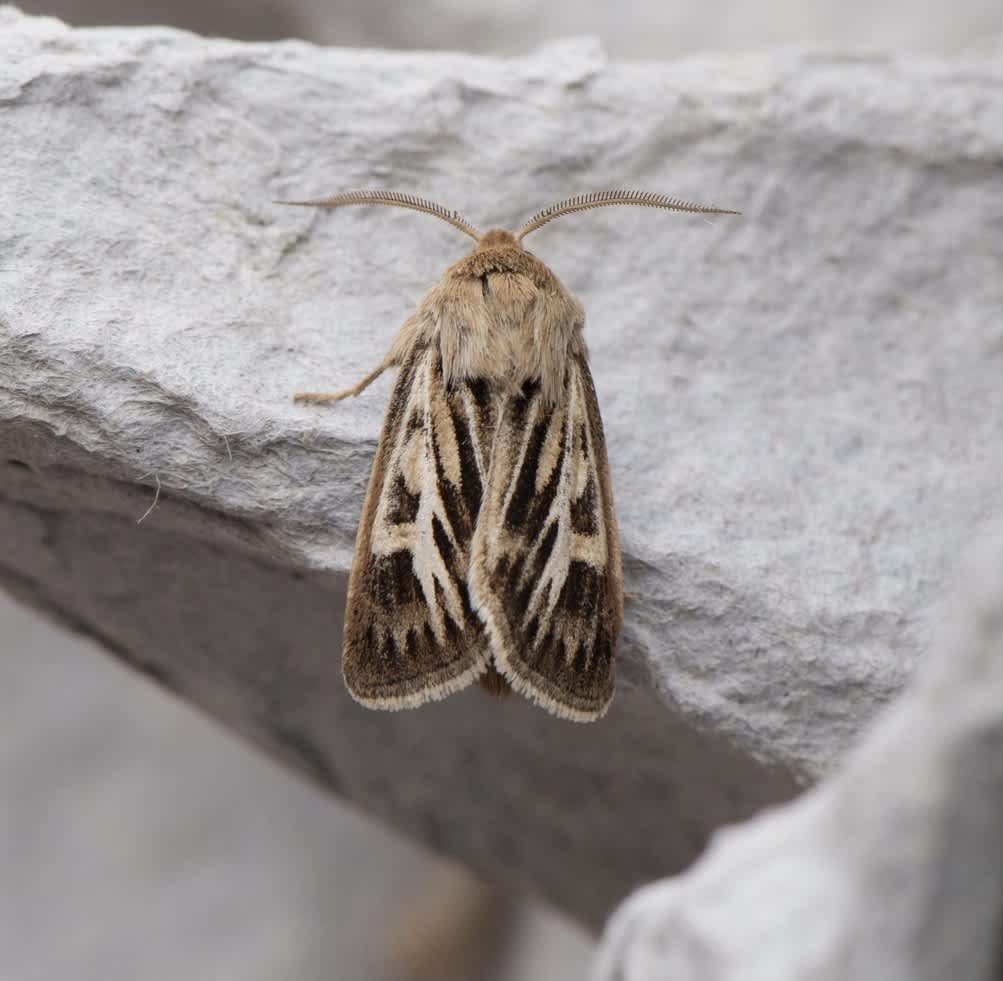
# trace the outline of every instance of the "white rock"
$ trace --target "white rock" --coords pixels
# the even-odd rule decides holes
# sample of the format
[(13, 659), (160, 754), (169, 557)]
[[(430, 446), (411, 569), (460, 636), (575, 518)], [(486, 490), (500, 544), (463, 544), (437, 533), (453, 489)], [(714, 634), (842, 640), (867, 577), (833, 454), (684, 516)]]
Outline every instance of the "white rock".
[(997, 527), (936, 654), (904, 696), (886, 712), (838, 773), (795, 803), (716, 835), (706, 854), (683, 876), (639, 890), (614, 916), (603, 939), (596, 977), (602, 981), (654, 981), (683, 978), (693, 981), (939, 981), (988, 981), (999, 976), (999, 926), (1003, 912), (1003, 553)]
[[(609, 65), (594, 44), (572, 41), (517, 60), (208, 41), (165, 29), (76, 31), (3, 8), (0, 28), (0, 579), (24, 599), (99, 641), (260, 745), (410, 834), (491, 874), (530, 886), (593, 926), (635, 885), (684, 868), (715, 828), (790, 797), (825, 770), (911, 673), (955, 543), (978, 529), (997, 498), (1003, 451), (999, 294), (1003, 232), (999, 205), (1001, 68), (794, 51), (653, 65)], [(743, 218), (710, 220), (631, 209), (574, 216), (539, 231), (532, 246), (582, 300), (608, 437), (629, 591), (617, 697), (609, 718), (592, 728), (563, 724), (514, 699), (496, 705), (472, 691), (411, 714), (371, 714), (348, 700), (339, 673), (344, 578), (390, 378), (331, 412), (292, 405), (293, 390), (343, 387), (374, 365), (421, 293), (468, 245), (442, 222), (389, 209), (313, 214), (269, 203), (368, 184), (414, 190), (462, 211), (477, 225), (514, 225), (543, 205), (584, 189), (632, 185), (743, 208)]]

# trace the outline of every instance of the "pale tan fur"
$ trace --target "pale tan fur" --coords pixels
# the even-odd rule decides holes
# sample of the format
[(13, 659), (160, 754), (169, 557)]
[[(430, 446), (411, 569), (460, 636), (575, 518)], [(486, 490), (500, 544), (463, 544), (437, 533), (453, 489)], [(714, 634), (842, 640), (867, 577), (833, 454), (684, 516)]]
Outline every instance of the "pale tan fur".
[[(403, 324), (382, 363), (356, 385), (337, 393), (298, 393), (297, 402), (333, 402), (359, 394), (388, 368), (400, 365), (417, 343), (437, 340), (442, 354), (445, 384), (466, 379), (486, 377), (510, 392), (518, 390), (530, 378), (541, 378), (544, 395), (552, 405), (558, 399), (568, 355), (588, 356), (581, 332), (585, 313), (579, 301), (567, 292), (546, 265), (524, 250), (509, 231), (490, 230), (471, 254), (448, 268), (439, 282), (424, 295), (415, 314)], [(485, 304), (479, 276), (488, 275), (494, 302)], [(483, 250), (490, 249), (493, 262), (485, 264)], [(506, 263), (509, 271), (498, 271), (496, 264)]]

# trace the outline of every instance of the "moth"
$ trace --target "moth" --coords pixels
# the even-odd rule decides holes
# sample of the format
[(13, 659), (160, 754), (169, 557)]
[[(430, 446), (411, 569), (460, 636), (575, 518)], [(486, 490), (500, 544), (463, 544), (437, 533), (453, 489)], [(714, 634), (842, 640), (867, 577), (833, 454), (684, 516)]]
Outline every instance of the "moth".
[(614, 190), (575, 196), (538, 212), (515, 233), (497, 228), (481, 234), (456, 212), (408, 193), (363, 189), (319, 200), (281, 202), (329, 209), (352, 205), (392, 205), (436, 216), (476, 241), (472, 251), (449, 267), (402, 326), (381, 363), (352, 387), (335, 393), (300, 393), (294, 398), (301, 403), (334, 403), (362, 392), (387, 369), (398, 368), (369, 481), (349, 578), (342, 665), (348, 692), (367, 708), (398, 710), (442, 698), (476, 681), (498, 696), (514, 689), (562, 719), (593, 722), (606, 712), (614, 691), (614, 661), (623, 608), (621, 557), (603, 427), (583, 336), (584, 310), (546, 264), (522, 246), (526, 236), (561, 216), (605, 206), (632, 205), (700, 213), (737, 214), (648, 192)]

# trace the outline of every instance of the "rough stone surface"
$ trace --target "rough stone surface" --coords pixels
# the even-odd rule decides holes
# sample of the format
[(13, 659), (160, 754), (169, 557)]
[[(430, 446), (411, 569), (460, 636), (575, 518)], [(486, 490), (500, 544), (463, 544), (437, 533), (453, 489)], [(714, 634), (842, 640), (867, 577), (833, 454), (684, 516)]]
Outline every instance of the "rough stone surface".
[[(714, 829), (791, 796), (825, 770), (910, 674), (924, 644), (926, 611), (948, 575), (951, 545), (982, 525), (998, 495), (1001, 441), (1001, 78), (999, 66), (794, 52), (649, 65), (610, 65), (591, 43), (565, 43), (517, 60), (318, 49), (298, 42), (257, 47), (156, 29), (77, 31), (3, 9), (0, 21), (0, 437), (0, 579), (13, 593), (102, 645), (324, 785), (436, 848), (516, 885), (528, 886), (593, 927), (635, 885), (686, 866)], [(582, 189), (631, 184), (743, 208), (742, 219), (703, 220), (629, 209), (573, 217), (539, 231), (532, 246), (582, 300), (607, 430), (629, 591), (617, 700), (607, 720), (589, 728), (557, 722), (517, 699), (494, 704), (472, 691), (410, 714), (370, 714), (347, 699), (339, 675), (339, 633), (351, 545), (390, 378), (331, 412), (291, 405), (292, 390), (342, 387), (374, 365), (418, 297), (467, 246), (449, 227), (412, 213), (352, 210), (328, 216), (276, 208), (270, 199), (372, 184), (418, 190), (482, 224), (514, 225), (540, 206)]]
[(945, 981), (994, 981), (1001, 976), (1000, 924), (1003, 918), (1003, 532), (998, 523), (939, 643), (939, 649), (904, 696), (886, 712), (837, 774), (792, 804), (715, 837), (706, 854), (683, 876), (642, 889), (614, 915), (603, 941), (596, 978), (600, 981), (656, 981), (680, 977), (695, 981)]

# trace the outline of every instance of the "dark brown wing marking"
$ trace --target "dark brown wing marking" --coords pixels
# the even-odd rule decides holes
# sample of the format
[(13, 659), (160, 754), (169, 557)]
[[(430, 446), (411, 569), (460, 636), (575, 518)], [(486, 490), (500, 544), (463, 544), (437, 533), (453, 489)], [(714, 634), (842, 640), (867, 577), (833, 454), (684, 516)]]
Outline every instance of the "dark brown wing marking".
[(496, 666), (514, 688), (557, 715), (582, 722), (601, 717), (612, 698), (615, 649), (622, 616), (622, 580), (619, 548), (602, 425), (591, 375), (583, 358), (573, 358), (568, 367), (564, 399), (552, 408), (544, 401), (537, 382), (527, 383), (520, 395), (507, 397), (500, 410), (491, 463), (474, 540), (470, 582), (472, 603), (486, 624)]
[(401, 368), (389, 403), (358, 532), (349, 584), (342, 668), (347, 686), (359, 701), (372, 707), (396, 709), (418, 705), (464, 687), (485, 672), (490, 657), (483, 626), (471, 608), (467, 584), (470, 546), (481, 505), (498, 404), (484, 383), (474, 381), (447, 388), (443, 385), (441, 357), (435, 344), (414, 348)]

